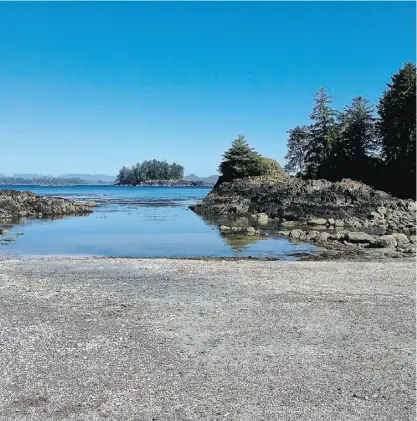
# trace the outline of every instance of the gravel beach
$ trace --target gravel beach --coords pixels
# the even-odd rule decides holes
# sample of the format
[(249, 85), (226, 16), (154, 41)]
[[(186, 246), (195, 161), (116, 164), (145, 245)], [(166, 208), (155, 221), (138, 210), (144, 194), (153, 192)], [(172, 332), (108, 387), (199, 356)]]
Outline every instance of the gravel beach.
[(0, 259), (0, 420), (7, 420), (214, 420), (258, 421), (265, 420), (360, 420), (415, 420), (415, 260), (372, 262), (305, 262), (84, 258)]

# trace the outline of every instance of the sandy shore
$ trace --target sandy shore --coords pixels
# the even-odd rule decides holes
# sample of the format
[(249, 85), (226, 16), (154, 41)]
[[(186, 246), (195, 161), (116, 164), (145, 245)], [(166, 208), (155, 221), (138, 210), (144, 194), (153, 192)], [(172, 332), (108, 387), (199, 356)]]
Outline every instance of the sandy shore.
[(278, 420), (415, 420), (415, 261), (358, 262), (199, 261), (152, 259), (48, 259), (0, 260), (0, 420), (230, 420), (243, 421)]

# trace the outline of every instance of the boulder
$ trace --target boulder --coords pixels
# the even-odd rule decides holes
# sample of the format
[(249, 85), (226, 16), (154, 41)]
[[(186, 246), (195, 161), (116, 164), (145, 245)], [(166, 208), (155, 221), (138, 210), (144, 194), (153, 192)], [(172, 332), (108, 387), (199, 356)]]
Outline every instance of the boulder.
[(409, 240), (412, 244), (416, 244), (416, 235), (411, 235), (409, 238)]
[(242, 228), (237, 226), (233, 226), (232, 228), (231, 226), (231, 231), (236, 232), (241, 232), (243, 229)]
[(227, 232), (231, 230), (232, 229), (228, 226), (222, 225), (220, 227), (220, 231), (223, 232)]
[(412, 201), (407, 203), (407, 210), (411, 212), (416, 212), (417, 210), (417, 203), (414, 201)]
[(264, 213), (258, 213), (256, 216), (258, 220), (261, 219), (268, 219), (268, 215)]
[(335, 222), (335, 226), (338, 227), (343, 227), (345, 226), (345, 222), (344, 221), (340, 219), (336, 219)]
[(377, 208), (377, 212), (383, 217), (385, 217), (386, 213), (387, 215), (387, 210), (384, 206), (380, 206)]
[(292, 227), (296, 225), (295, 221), (285, 221), (280, 224), (284, 227)]
[(369, 243), (373, 241), (373, 237), (370, 235), (364, 232), (354, 232), (348, 231), (345, 237), (345, 238), (348, 242), (353, 243)]
[(397, 241), (393, 235), (382, 235), (374, 238), (372, 242), (372, 246), (380, 248), (395, 248), (397, 244)]
[(402, 248), (409, 245), (410, 243), (409, 239), (408, 238), (405, 234), (399, 233), (393, 233), (392, 235), (395, 239), (397, 242), (397, 247)]
[(308, 221), (309, 226), (310, 225), (325, 225), (327, 224), (327, 220), (324, 218), (313, 218)]
[(329, 218), (327, 221), (328, 225), (333, 226), (335, 225), (335, 220), (333, 218)]
[(321, 241), (325, 242), (329, 240), (329, 239), (332, 235), (330, 233), (326, 232), (322, 232), (321, 234), (320, 232), (320, 241)]
[(256, 229), (252, 227), (248, 227), (247, 230), (246, 229), (248, 235), (255, 235), (256, 233)]
[(310, 231), (306, 232), (306, 239), (313, 241), (318, 240), (320, 237), (320, 233), (317, 231), (311, 230), (313, 231)]
[(306, 234), (303, 230), (299, 229), (295, 229), (290, 231), (290, 237), (297, 239), (304, 239), (306, 238)]
[(382, 217), (382, 215), (380, 213), (373, 211), (371, 212), (369, 217), (372, 219), (378, 219)]
[(260, 225), (267, 225), (268, 223), (269, 218), (268, 217), (265, 213), (260, 213), (258, 214), (257, 215), (257, 220)]

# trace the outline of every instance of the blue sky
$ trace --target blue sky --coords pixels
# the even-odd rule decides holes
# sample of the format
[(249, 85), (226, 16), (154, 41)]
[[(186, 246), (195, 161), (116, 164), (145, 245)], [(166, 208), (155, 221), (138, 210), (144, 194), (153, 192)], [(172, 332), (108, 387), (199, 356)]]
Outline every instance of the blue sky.
[(130, 165), (146, 159), (165, 159), (183, 164), (186, 174), (193, 173), (203, 176), (215, 173), (223, 152), (238, 134), (243, 134), (258, 151), (283, 163), (286, 150), (286, 131), (298, 124), (308, 123), (313, 94), (324, 85), (335, 98), (337, 108), (348, 104), (353, 96), (362, 95), (376, 103), (390, 77), (407, 61), (416, 61), (416, 7), (414, 2), (292, 2), (266, 2), (98, 3), (36, 3), (0, 2), (0, 135), (1, 157), (0, 174), (35, 173), (57, 175), (67, 173), (93, 173), (116, 174), (122, 165)]

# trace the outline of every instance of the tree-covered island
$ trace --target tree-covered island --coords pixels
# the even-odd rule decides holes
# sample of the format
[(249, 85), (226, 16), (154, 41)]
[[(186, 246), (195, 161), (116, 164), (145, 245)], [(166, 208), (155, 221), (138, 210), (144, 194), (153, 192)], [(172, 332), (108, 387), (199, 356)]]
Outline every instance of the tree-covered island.
[(184, 167), (174, 162), (170, 165), (166, 160), (160, 161), (154, 159), (148, 161), (146, 160), (141, 163), (138, 163), (130, 168), (123, 166), (119, 171), (116, 181), (116, 185), (137, 185), (144, 182), (155, 181), (176, 181), (184, 179)]

